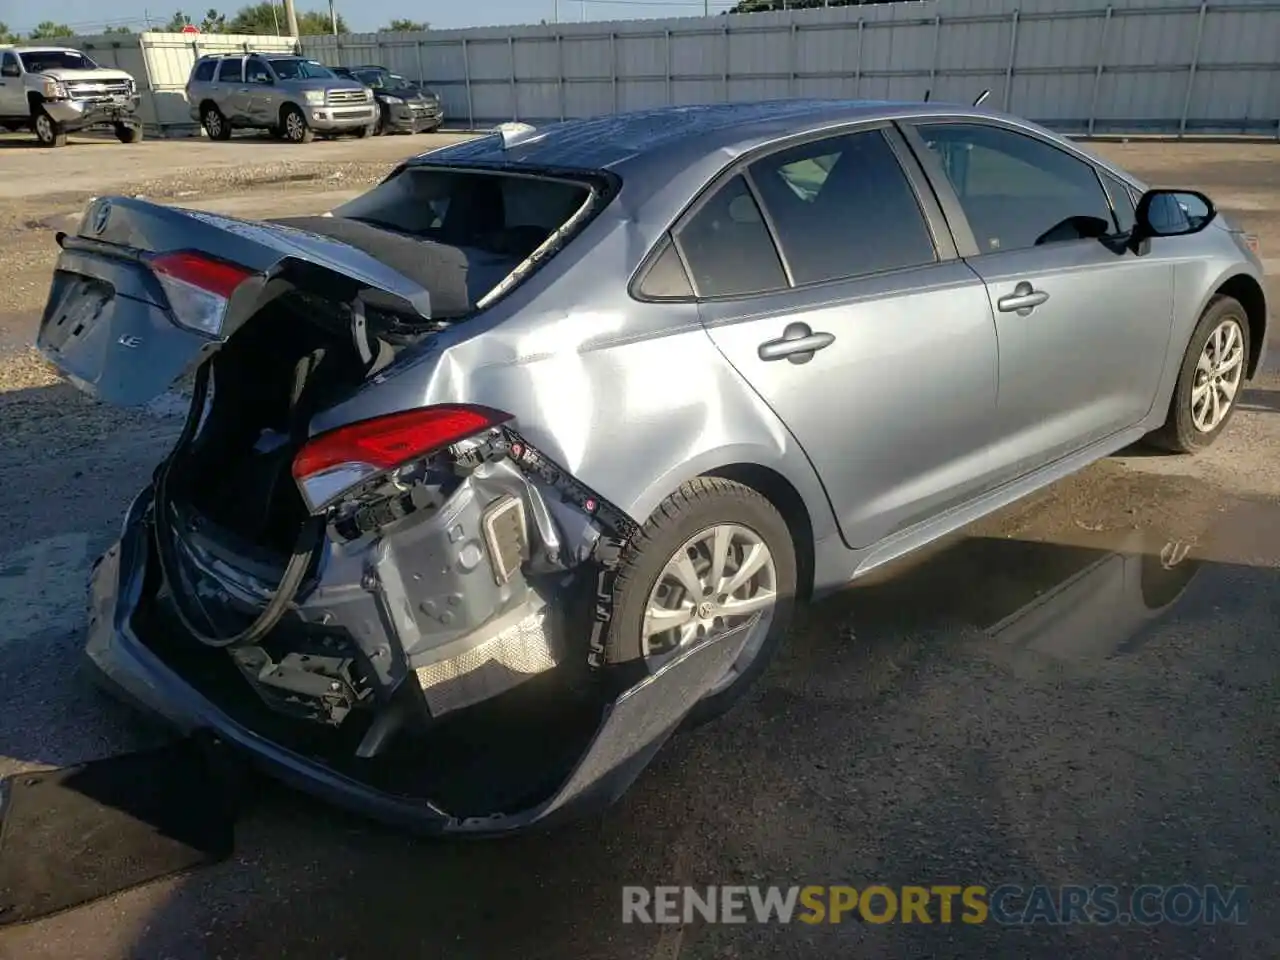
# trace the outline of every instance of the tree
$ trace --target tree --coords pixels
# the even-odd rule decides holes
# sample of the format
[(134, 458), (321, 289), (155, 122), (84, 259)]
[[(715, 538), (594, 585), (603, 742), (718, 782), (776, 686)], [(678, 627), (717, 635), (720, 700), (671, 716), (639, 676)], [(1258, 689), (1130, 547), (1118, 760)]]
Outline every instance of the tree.
[[(227, 33), (273, 35), (287, 30), (287, 19), (282, 8), (268, 1), (241, 8), (226, 27)], [(303, 35), (319, 35), (333, 33), (328, 11), (299, 11), (297, 15), (299, 32)], [(340, 14), (337, 18), (337, 33), (345, 33), (349, 30)]]
[(418, 22), (406, 19), (393, 19), (388, 25), (380, 28), (378, 32), (426, 32), (429, 28), (429, 24), (424, 22)]
[(10, 31), (8, 26), (5, 22), (0, 22), (0, 43), (16, 43), (19, 39), (18, 35)]
[[(202, 19), (197, 25), (201, 33), (222, 33), (227, 32), (226, 23), (226, 16), (211, 8), (207, 10)], [(181, 11), (177, 11), (163, 29), (168, 32), (181, 32), (184, 27), (195, 23), (191, 17)]]
[(775, 10), (812, 8), (829, 6), (833, 7), (866, 3), (885, 2), (885, 0), (740, 0), (735, 6), (726, 12), (731, 14), (765, 12)]
[(75, 31), (65, 24), (58, 24), (51, 21), (43, 21), (37, 25), (35, 29), (30, 32), (29, 39), (36, 40), (76, 36)]

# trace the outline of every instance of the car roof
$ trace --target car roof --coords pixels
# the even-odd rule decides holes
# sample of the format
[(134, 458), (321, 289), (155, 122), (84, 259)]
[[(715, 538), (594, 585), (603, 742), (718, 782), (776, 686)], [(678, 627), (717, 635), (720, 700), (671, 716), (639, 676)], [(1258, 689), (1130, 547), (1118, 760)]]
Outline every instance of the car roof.
[(49, 46), (16, 45), (9, 49), (9, 52), (20, 53), (71, 53), (85, 55), (84, 51), (69, 47)]
[(553, 168), (625, 171), (675, 162), (677, 153), (684, 164), (721, 151), (736, 154), (772, 140), (852, 122), (922, 115), (1000, 117), (996, 112), (962, 105), (903, 101), (803, 99), (667, 107), (554, 123), (506, 147), (499, 132), (432, 151), (414, 161), (425, 163), (478, 163)]

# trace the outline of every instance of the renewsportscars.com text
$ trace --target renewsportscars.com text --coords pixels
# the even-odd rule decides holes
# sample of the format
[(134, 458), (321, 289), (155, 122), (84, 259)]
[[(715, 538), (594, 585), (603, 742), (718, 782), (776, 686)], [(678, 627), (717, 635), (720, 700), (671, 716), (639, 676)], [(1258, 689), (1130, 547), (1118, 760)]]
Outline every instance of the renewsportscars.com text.
[(666, 924), (713, 923), (786, 923), (823, 924), (857, 920), (870, 923), (1044, 925), (1125, 925), (1246, 923), (1247, 901), (1245, 888), (1180, 884), (1169, 886), (1143, 885), (1127, 889), (1107, 884), (1089, 886), (943, 885), (894, 887), (875, 884), (859, 888), (844, 885), (770, 886), (625, 886), (622, 891), (622, 918), (624, 923)]

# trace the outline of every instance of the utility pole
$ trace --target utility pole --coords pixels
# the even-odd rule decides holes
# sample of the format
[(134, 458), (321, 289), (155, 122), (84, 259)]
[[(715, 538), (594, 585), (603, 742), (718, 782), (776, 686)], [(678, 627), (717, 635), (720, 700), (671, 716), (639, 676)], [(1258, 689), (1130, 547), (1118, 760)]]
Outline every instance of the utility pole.
[(336, 14), (334, 0), (329, 0), (329, 8), (332, 32), (334, 36), (338, 36), (338, 27)]
[(704, 17), (709, 17), (709, 0), (704, 0)]
[(560, 22), (559, 11), (559, 0), (554, 0), (554, 11), (553, 22), (558, 24)]
[(299, 35), (299, 30), (294, 0), (283, 0), (285, 11), (288, 31), (290, 36), (297, 39)]

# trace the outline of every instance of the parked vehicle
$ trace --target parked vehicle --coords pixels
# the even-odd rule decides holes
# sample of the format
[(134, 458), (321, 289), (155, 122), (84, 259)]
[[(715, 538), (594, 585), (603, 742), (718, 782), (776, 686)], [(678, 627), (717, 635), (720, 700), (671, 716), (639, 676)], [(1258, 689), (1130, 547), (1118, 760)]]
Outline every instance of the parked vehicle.
[(443, 123), (443, 112), (439, 96), (431, 90), (423, 88), (404, 77), (393, 73), (381, 66), (370, 65), (359, 67), (329, 67), (337, 76), (360, 83), (371, 89), (378, 103), (380, 112), (375, 134), (398, 132), (410, 133), (433, 132)]
[(67, 134), (96, 127), (110, 126), (122, 143), (136, 143), (143, 139), (143, 126), (137, 115), (140, 100), (134, 78), (125, 71), (101, 67), (81, 51), (69, 48), (37, 46), (13, 46), (0, 49), (0, 125), (9, 130), (30, 129), (42, 145), (52, 147), (65, 146)]
[(195, 61), (186, 89), (192, 118), (199, 122), (211, 140), (228, 140), (235, 129), (264, 129), (279, 138), (296, 143), (309, 143), (315, 134), (369, 136), (374, 130), (379, 114), (372, 92), (360, 84), (336, 76), (317, 61), (295, 56), (251, 53), (207, 55)]
[(61, 248), (38, 345), (78, 386), (110, 404), (140, 405), (197, 369), (187, 426), (92, 576), (88, 656), (118, 688), (183, 729), (208, 729), (290, 782), (375, 817), (429, 831), (501, 834), (616, 799), (673, 730), (723, 713), (759, 677), (802, 604), (1142, 438), (1183, 453), (1209, 446), (1228, 424), (1244, 381), (1258, 370), (1268, 328), (1261, 264), (1247, 240), (1198, 192), (1152, 189), (1034, 124), (992, 112), (937, 104), (794, 101), (662, 109), (535, 128), (517, 125), (419, 156), (331, 215), (255, 223), (123, 197), (97, 200)]

